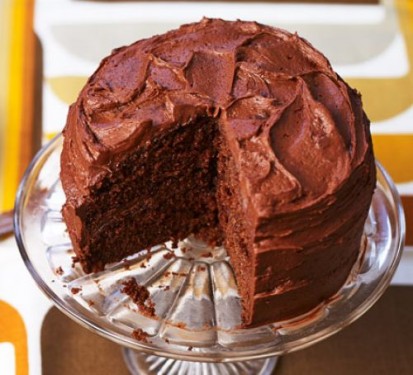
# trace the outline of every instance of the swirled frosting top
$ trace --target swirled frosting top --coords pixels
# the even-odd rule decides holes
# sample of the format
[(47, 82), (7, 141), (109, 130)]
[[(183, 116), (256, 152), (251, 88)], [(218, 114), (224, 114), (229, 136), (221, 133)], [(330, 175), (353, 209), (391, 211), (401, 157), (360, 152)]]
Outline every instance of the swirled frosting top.
[(229, 146), (240, 172), (240, 185), (248, 199), (243, 203), (258, 217), (266, 217), (309, 208), (322, 210), (326, 202), (336, 199), (333, 194), (345, 196), (343, 185), (357, 168), (371, 156), (371, 144), (368, 121), (363, 111), (358, 93), (347, 85), (332, 69), (327, 59), (297, 34), (251, 22), (204, 19), (198, 23), (185, 25), (176, 30), (117, 49), (104, 60), (83, 89), (76, 103), (71, 107), (65, 132), (68, 140), (62, 160), (75, 165), (77, 172), (65, 177), (65, 189), (68, 197), (81, 197), (88, 189), (110, 173), (125, 153), (139, 145), (147, 145), (162, 132), (179, 124), (186, 124), (199, 117), (214, 117)]

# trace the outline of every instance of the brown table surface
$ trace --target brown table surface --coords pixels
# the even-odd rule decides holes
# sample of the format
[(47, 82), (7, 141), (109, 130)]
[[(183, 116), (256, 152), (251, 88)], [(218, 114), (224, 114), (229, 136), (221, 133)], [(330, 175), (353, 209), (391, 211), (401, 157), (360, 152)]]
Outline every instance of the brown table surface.
[[(413, 287), (392, 286), (370, 311), (350, 326), (328, 339), (301, 351), (283, 356), (273, 375), (313, 374), (322, 375), (356, 375), (361, 374), (366, 375), (413, 374)], [(42, 353), (43, 375), (64, 375), (81, 374), (96, 375), (106, 374), (127, 375), (128, 372), (123, 362), (121, 351), (119, 346), (89, 331), (75, 323), (61, 313), (56, 308), (52, 308), (45, 319), (42, 329)]]

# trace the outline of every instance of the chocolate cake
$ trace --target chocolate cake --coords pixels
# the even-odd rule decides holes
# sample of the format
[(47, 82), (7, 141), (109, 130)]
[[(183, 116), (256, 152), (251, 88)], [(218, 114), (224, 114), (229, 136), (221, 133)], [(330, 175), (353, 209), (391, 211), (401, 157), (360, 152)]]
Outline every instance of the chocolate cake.
[(69, 110), (61, 159), (61, 179), (67, 198), (63, 213), (76, 254), (85, 272), (94, 272), (137, 251), (166, 241), (183, 239), (192, 233), (210, 242), (223, 243), (231, 259), (243, 304), (243, 321), (246, 327), (288, 318), (304, 313), (334, 294), (344, 283), (358, 255), (365, 221), (375, 185), (375, 167), (368, 120), (363, 111), (360, 95), (346, 84), (332, 69), (327, 59), (298, 35), (252, 22), (229, 22), (217, 19), (204, 19), (197, 23), (117, 49), (103, 60)]

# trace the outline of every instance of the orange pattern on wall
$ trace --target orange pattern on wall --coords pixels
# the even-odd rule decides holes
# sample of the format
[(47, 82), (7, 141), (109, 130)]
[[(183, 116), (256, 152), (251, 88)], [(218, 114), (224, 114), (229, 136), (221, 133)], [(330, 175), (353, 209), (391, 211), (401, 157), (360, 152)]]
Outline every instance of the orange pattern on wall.
[[(24, 322), (18, 311), (6, 302), (0, 300), (0, 343), (10, 343), (14, 346), (15, 352), (15, 361), (16, 375), (28, 375), (28, 358), (27, 335)], [(1, 363), (0, 365), (0, 371), (1, 369)]]

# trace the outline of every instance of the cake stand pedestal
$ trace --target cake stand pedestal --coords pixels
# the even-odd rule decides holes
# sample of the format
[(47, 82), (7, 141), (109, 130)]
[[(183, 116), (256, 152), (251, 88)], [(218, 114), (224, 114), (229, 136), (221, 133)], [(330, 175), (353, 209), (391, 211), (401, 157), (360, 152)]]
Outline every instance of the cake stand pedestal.
[[(187, 238), (174, 249), (170, 243), (161, 244), (149, 250), (140, 251), (120, 262), (107, 266), (104, 271), (93, 274), (85, 274), (78, 264), (73, 264), (73, 251), (60, 211), (65, 200), (59, 180), (61, 140), (59, 136), (40, 151), (31, 164), (20, 186), (15, 207), (15, 235), (22, 257), (32, 276), (41, 289), (61, 311), (83, 326), (125, 347), (124, 358), (132, 374), (270, 374), (276, 363), (276, 356), (304, 348), (330, 336), (348, 325), (368, 310), (385, 291), (399, 262), (404, 239), (405, 225), (400, 199), (390, 178), (384, 169), (377, 163), (378, 182), (366, 223), (359, 257), (347, 281), (337, 294), (307, 314), (289, 320), (249, 329), (241, 329), (241, 305), (233, 272), (225, 250), (221, 247), (211, 248), (193, 238)], [(155, 317), (148, 313), (152, 306), (149, 300), (136, 304), (125, 291), (125, 282), (132, 279), (148, 290), (156, 312)]]
[(262, 359), (239, 362), (221, 363), (195, 362), (171, 359), (159, 356), (145, 354), (131, 349), (124, 349), (123, 352), (125, 361), (129, 370), (132, 375), (202, 375), (272, 375), (277, 363), (278, 357), (271, 357), (266, 359)]

